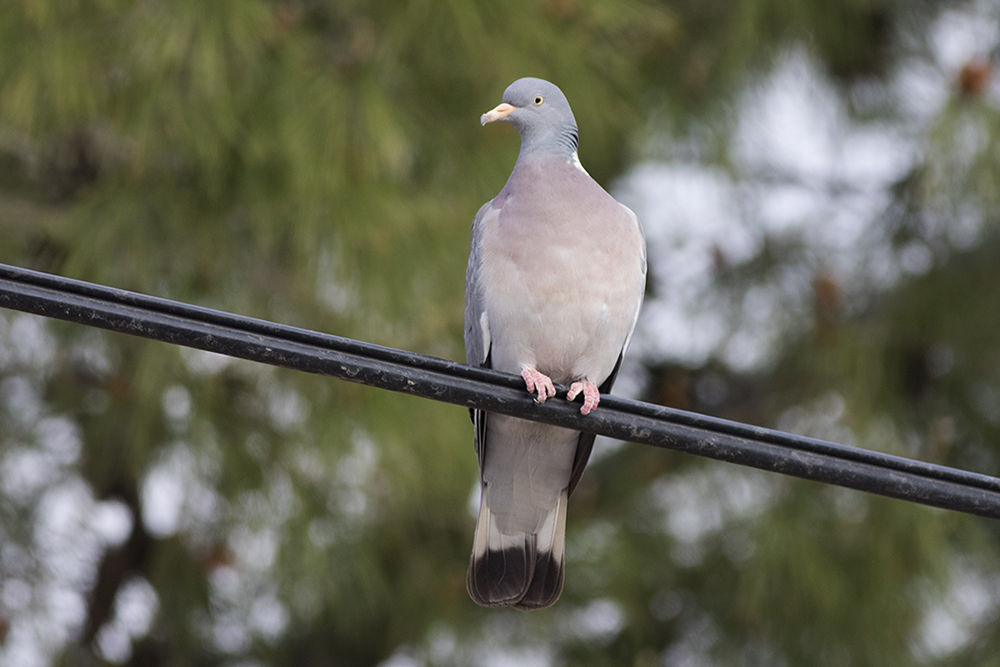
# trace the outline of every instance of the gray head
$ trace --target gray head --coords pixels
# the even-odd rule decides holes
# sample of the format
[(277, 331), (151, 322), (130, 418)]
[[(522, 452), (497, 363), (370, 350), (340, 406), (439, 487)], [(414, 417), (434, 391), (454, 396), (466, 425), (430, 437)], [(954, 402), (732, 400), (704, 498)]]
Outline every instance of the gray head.
[(499, 120), (510, 122), (520, 134), (522, 139), (521, 155), (535, 153), (556, 154), (571, 158), (576, 154), (578, 143), (577, 125), (569, 104), (561, 90), (553, 84), (540, 78), (519, 78), (504, 91), (502, 104), (481, 116), (482, 125)]

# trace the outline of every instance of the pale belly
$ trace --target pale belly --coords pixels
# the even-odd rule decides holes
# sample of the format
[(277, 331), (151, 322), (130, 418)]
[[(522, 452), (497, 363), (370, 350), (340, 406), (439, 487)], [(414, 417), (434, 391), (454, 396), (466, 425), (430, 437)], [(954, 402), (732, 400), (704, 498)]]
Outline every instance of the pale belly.
[[(611, 374), (631, 328), (639, 305), (637, 296), (641, 291), (639, 271), (627, 272), (621, 266), (585, 267), (549, 256), (542, 271), (533, 270), (537, 263), (531, 263), (528, 269), (511, 260), (497, 263), (497, 273), (487, 282), (493, 287), (483, 293), (490, 331), (493, 368), (514, 373), (531, 366), (563, 385), (583, 378), (599, 384)], [(623, 265), (628, 268), (639, 265), (638, 260)]]

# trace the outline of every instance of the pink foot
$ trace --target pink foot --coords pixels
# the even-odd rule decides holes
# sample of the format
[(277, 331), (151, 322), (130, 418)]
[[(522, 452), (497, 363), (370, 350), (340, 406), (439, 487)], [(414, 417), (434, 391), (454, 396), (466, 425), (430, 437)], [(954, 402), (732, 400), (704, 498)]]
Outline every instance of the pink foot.
[(584, 403), (581, 409), (582, 415), (587, 415), (598, 406), (600, 398), (598, 387), (588, 380), (582, 380), (573, 383), (570, 387), (567, 396), (567, 401), (572, 401), (582, 392), (584, 399)]
[(549, 398), (555, 396), (555, 391), (552, 379), (533, 368), (524, 368), (521, 374), (524, 380), (529, 393), (533, 393), (537, 392), (536, 402), (543, 403)]

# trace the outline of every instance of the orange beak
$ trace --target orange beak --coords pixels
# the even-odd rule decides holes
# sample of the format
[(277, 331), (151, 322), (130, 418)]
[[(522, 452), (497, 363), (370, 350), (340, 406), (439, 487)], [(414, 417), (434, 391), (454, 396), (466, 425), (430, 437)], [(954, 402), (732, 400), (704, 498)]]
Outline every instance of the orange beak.
[(500, 120), (508, 116), (508, 115), (517, 108), (507, 103), (501, 103), (501, 104), (481, 116), (481, 124), (483, 125)]

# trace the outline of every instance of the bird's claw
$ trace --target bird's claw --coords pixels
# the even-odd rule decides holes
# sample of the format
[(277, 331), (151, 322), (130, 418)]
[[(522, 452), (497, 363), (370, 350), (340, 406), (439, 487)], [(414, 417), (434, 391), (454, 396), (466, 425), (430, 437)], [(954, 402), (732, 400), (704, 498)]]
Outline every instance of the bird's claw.
[(533, 368), (524, 368), (521, 374), (524, 380), (529, 393), (537, 393), (535, 401), (539, 403), (544, 403), (549, 398), (555, 396), (555, 389), (552, 380), (546, 375)]
[(600, 399), (598, 387), (587, 379), (575, 382), (571, 385), (567, 394), (567, 400), (572, 401), (580, 394), (582, 393), (584, 397), (584, 403), (581, 409), (582, 415), (587, 415), (597, 407)]

